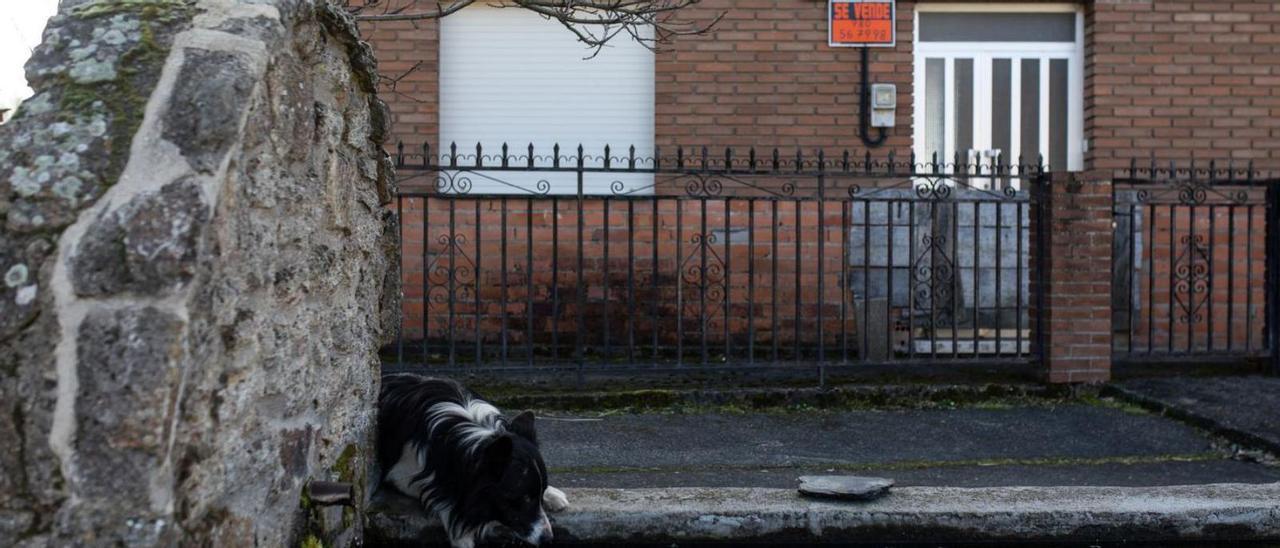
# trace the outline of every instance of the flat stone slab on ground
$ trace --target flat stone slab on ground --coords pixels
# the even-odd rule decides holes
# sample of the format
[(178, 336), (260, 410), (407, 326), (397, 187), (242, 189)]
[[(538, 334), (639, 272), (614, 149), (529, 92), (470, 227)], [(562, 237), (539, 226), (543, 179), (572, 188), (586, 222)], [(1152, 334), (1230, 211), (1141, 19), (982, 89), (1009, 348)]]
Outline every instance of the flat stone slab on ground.
[(852, 476), (802, 476), (798, 479), (800, 483), (798, 490), (801, 494), (812, 497), (839, 500), (870, 501), (883, 496), (888, 493), (894, 484), (894, 480), (887, 478)]

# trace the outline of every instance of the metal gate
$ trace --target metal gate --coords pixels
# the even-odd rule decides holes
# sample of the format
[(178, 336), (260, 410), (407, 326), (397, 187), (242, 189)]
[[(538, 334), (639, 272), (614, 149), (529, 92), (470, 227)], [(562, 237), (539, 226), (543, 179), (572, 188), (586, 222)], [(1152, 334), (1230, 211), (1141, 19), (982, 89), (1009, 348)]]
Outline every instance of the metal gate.
[(1216, 163), (1197, 166), (1193, 161), (1189, 166), (1133, 165), (1114, 182), (1115, 247), (1113, 257), (1113, 345), (1116, 362), (1181, 361), (1185, 362), (1270, 360), (1276, 351), (1276, 232), (1276, 189), (1280, 181), (1260, 178), (1252, 168), (1219, 167)]
[(674, 154), (638, 158), (633, 149), (619, 156), (606, 147), (602, 155), (528, 149), (488, 154), (477, 145), (473, 153), (399, 150), (402, 308), (399, 338), (386, 356), (400, 365), (462, 370), (736, 370), (760, 366), (817, 368), (875, 363), (1029, 363), (1034, 359), (1031, 275), (1039, 270), (1031, 226), (1038, 216), (1031, 189), (1046, 179), (1039, 166), (949, 163), (864, 155), (792, 154), (675, 149)]

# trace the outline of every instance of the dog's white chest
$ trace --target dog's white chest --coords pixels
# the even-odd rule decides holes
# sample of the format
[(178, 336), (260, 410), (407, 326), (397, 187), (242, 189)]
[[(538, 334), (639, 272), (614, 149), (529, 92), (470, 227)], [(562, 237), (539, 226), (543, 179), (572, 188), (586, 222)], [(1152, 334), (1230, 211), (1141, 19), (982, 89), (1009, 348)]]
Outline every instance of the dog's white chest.
[(434, 474), (430, 475), (425, 478), (415, 480), (415, 477), (424, 469), (425, 455), (413, 450), (411, 444), (406, 444), (403, 448), (400, 458), (386, 475), (386, 479), (400, 491), (421, 500), (423, 492), (433, 478)]

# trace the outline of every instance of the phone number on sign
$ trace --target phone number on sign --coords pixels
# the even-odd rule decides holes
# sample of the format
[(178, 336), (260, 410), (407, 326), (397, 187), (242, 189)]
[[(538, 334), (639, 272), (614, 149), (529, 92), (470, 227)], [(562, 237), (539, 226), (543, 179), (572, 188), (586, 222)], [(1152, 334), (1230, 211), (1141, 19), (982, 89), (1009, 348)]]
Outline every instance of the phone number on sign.
[(878, 42), (888, 42), (892, 40), (892, 29), (887, 25), (855, 24), (846, 24), (842, 25), (838, 25), (834, 28), (833, 37), (836, 42), (849, 42), (862, 43), (869, 42), (873, 43)]

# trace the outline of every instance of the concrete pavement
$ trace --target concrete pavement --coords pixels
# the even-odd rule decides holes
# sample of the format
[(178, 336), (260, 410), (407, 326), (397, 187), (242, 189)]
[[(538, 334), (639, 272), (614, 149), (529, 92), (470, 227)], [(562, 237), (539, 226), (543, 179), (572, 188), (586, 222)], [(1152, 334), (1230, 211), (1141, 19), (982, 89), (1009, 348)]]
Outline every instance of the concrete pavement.
[(1048, 485), (1160, 485), (1232, 482), (1261, 483), (1280, 481), (1280, 469), (1230, 460), (1227, 454), (1215, 447), (1213, 439), (1191, 427), (1154, 415), (1106, 405), (1069, 404), (989, 409), (977, 408), (875, 411), (871, 410), (728, 414), (715, 413), (598, 415), (587, 413), (543, 413), (537, 425), (553, 481), (568, 487), (618, 488), (637, 487), (793, 487), (799, 475), (831, 473), (892, 476), (902, 485), (964, 486)]
[[(1115, 400), (1091, 398), (1062, 399), (1025, 394), (1016, 397), (969, 401), (952, 408), (868, 408), (862, 399), (810, 409), (803, 400), (785, 399), (779, 407), (747, 410), (731, 398), (721, 406), (685, 402), (665, 410), (643, 406), (585, 411), (539, 410), (538, 428), (552, 483), (568, 491), (573, 509), (554, 518), (558, 543), (646, 545), (860, 543), (1045, 543), (1088, 544), (1280, 542), (1280, 468), (1235, 459), (1231, 444), (1201, 429)], [(373, 547), (440, 542), (439, 526), (417, 512), (410, 501), (379, 493), (368, 529)], [(820, 502), (798, 497), (795, 489), (799, 475), (841, 474), (892, 477), (898, 484), (884, 499), (869, 503)]]
[(1130, 380), (1110, 386), (1107, 390), (1121, 397), (1153, 410), (1190, 423), (1247, 446), (1267, 451), (1280, 458), (1280, 377), (1237, 376), (1233, 377), (1173, 377)]

